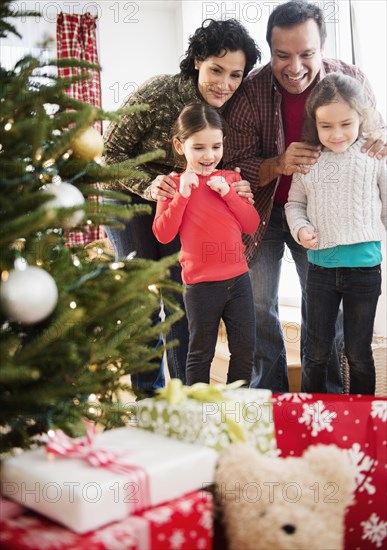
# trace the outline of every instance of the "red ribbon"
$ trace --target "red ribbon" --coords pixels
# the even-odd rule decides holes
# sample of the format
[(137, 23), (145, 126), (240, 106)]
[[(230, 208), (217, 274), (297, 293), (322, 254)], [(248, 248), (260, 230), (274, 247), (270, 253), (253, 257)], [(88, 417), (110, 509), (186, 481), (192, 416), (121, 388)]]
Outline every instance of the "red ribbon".
[(93, 445), (96, 432), (95, 425), (89, 422), (85, 422), (86, 426), (86, 437), (74, 439), (68, 436), (61, 430), (55, 430), (54, 435), (48, 435), (49, 440), (46, 446), (46, 452), (66, 458), (78, 458), (87, 461), (91, 467), (96, 467), (103, 468), (116, 473), (125, 475), (129, 474), (131, 482), (136, 484), (138, 488), (136, 499), (128, 498), (127, 501), (131, 505), (131, 511), (134, 513), (150, 507), (150, 493), (148, 476), (145, 470), (140, 466), (121, 463), (117, 460), (131, 451), (113, 451), (101, 448), (94, 449)]

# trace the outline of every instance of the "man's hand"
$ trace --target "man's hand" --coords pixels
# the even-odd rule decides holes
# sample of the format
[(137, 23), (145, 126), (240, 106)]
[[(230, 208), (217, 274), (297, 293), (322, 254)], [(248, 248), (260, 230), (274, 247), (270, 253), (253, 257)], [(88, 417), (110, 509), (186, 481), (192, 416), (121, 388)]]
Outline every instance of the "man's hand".
[(290, 176), (296, 173), (300, 173), (305, 174), (309, 172), (309, 169), (304, 165), (314, 165), (319, 157), (321, 148), (320, 146), (314, 146), (301, 142), (292, 142), (287, 148), (284, 153), (277, 158), (278, 161), (280, 174)]
[[(254, 204), (254, 196), (251, 190), (251, 187), (249, 182), (245, 180), (241, 180), (231, 184), (235, 189), (238, 194), (239, 195), (248, 199), (248, 201), (252, 204)], [(238, 173), (242, 173), (239, 167), (237, 167), (233, 170)]]
[(303, 227), (299, 230), (298, 235), (298, 239), (304, 248), (308, 249), (316, 247), (318, 242), (317, 238), (317, 234), (315, 232), (312, 227)]
[(363, 137), (368, 138), (360, 150), (364, 153), (368, 152), (369, 157), (377, 156), (376, 157), (379, 161), (387, 155), (387, 149), (386, 136), (384, 131), (378, 130), (373, 132), (363, 133)]
[(173, 198), (176, 191), (176, 185), (172, 177), (177, 175), (177, 172), (172, 172), (168, 175), (159, 175), (152, 181), (151, 186), (150, 195), (153, 200), (162, 200), (164, 201), (168, 198)]
[(196, 189), (199, 185), (199, 180), (197, 175), (193, 172), (186, 172), (180, 176), (180, 194), (186, 198), (189, 198), (191, 194), (193, 186)]
[(290, 176), (297, 172), (305, 174), (310, 171), (308, 165), (312, 166), (316, 163), (320, 155), (321, 150), (321, 146), (315, 146), (309, 145), (303, 142), (292, 142), (287, 148), (283, 154), (272, 158), (265, 159), (261, 164), (259, 176), (259, 187), (265, 186), (278, 177), (282, 175)]

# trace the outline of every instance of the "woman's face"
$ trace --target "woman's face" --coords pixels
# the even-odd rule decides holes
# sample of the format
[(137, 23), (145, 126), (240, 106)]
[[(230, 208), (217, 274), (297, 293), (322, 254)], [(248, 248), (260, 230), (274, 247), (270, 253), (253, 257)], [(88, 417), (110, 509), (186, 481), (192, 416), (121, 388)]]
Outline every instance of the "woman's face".
[(238, 50), (233, 52), (228, 51), (220, 57), (214, 56), (210, 56), (202, 61), (196, 60), (195, 67), (199, 69), (198, 86), (199, 92), (207, 103), (213, 107), (218, 108), (225, 104), (232, 96), (241, 84), (246, 63), (246, 58), (243, 50)]

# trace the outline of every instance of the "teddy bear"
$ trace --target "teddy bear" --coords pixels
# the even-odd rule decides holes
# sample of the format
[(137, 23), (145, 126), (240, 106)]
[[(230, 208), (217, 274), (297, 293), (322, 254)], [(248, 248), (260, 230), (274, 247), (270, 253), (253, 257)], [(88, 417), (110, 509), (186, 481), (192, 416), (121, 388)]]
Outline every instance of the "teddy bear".
[(216, 492), (229, 545), (230, 550), (267, 550), (274, 549), (293, 550), (339, 550), (343, 548), (344, 538), (344, 520), (346, 508), (352, 503), (355, 486), (355, 473), (345, 452), (334, 445), (322, 445), (310, 446), (301, 457), (279, 458), (260, 454), (252, 447), (245, 443), (236, 443), (224, 451), (220, 456), (216, 472)]

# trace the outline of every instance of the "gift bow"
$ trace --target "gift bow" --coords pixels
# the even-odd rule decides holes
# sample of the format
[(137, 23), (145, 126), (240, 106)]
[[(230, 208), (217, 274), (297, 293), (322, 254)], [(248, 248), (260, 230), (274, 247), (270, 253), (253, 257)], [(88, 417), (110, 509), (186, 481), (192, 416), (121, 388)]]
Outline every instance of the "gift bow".
[[(170, 379), (164, 388), (157, 389), (155, 399), (165, 399), (169, 404), (174, 405), (179, 404), (191, 398), (203, 403), (208, 402), (220, 403), (225, 402), (232, 403), (232, 400), (224, 396), (223, 391), (238, 388), (245, 384), (245, 381), (241, 380), (228, 384), (221, 384), (211, 385), (204, 383), (197, 383), (190, 386), (183, 386), (181, 379)], [(245, 429), (221, 410), (221, 420), (225, 423), (227, 432), (231, 442), (243, 441), (247, 441), (247, 435)]]
[(69, 458), (78, 458), (87, 461), (91, 466), (103, 468), (118, 474), (129, 474), (136, 484), (138, 488), (138, 499), (130, 498), (124, 500), (133, 505), (132, 511), (136, 512), (150, 507), (150, 495), (148, 475), (141, 466), (120, 463), (118, 460), (122, 455), (127, 455), (129, 451), (116, 451), (100, 448), (95, 449), (93, 446), (96, 433), (95, 425), (90, 422), (85, 422), (86, 426), (86, 436), (84, 437), (75, 439), (68, 436), (61, 430), (56, 430), (48, 435), (48, 441), (46, 445), (46, 452), (49, 454)]

